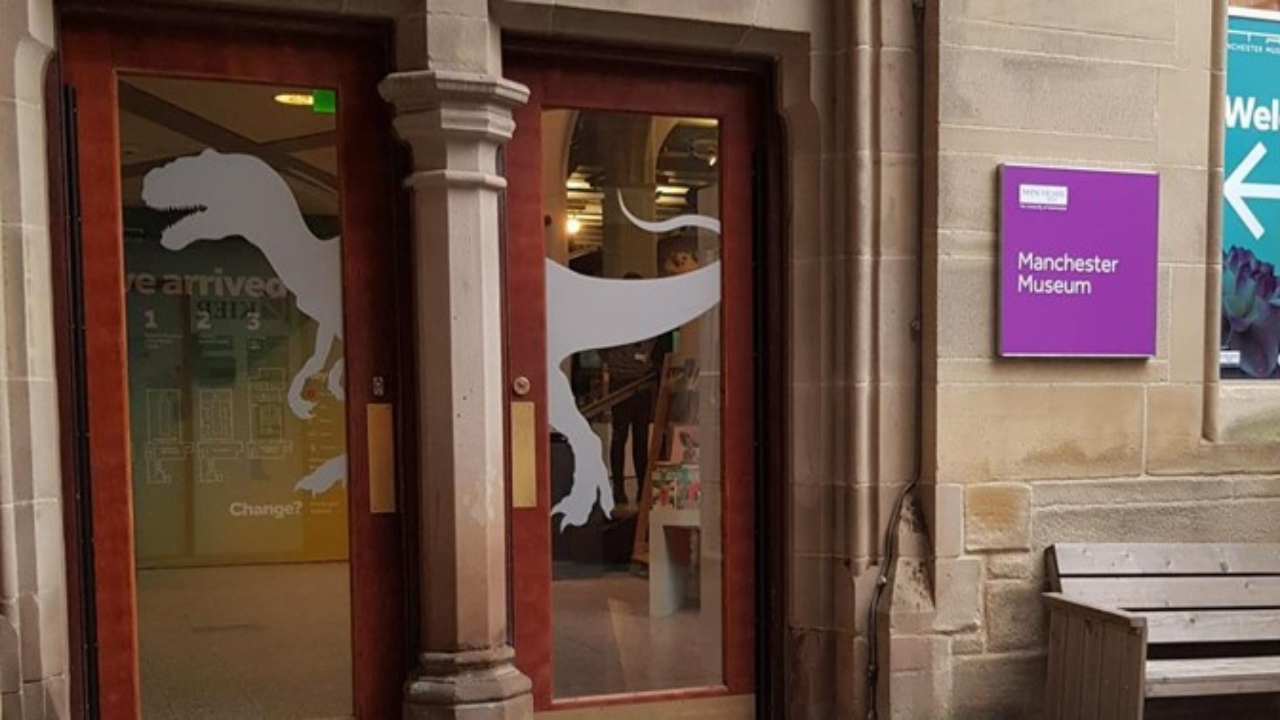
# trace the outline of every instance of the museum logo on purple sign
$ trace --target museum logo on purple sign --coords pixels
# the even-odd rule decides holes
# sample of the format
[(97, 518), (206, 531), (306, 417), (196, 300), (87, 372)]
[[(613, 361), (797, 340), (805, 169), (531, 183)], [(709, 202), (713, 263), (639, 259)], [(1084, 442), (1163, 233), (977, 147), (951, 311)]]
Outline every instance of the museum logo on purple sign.
[(1024, 209), (1032, 209), (1066, 211), (1069, 206), (1069, 188), (1061, 185), (1041, 185), (1028, 183), (1019, 186), (1018, 190), (1019, 206)]

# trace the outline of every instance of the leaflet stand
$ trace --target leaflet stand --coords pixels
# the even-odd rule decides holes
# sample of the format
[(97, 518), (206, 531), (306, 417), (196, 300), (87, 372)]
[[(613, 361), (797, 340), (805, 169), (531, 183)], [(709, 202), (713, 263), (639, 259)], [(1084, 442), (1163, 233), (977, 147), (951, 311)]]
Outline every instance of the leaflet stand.
[(677, 391), (688, 388), (691, 380), (697, 373), (696, 359), (687, 355), (672, 354), (665, 356), (658, 379), (649, 450), (649, 466), (646, 470), (646, 480), (643, 497), (637, 498), (638, 512), (632, 556), (633, 565), (646, 566), (650, 565), (650, 517), (653, 511), (654, 491), (663, 472), (671, 467), (672, 463), (666, 461), (664, 451), (675, 446), (674, 432), (681, 418), (673, 418), (673, 398)]
[(643, 493), (638, 493), (637, 504), (639, 509), (634, 536), (632, 560), (633, 565), (649, 566), (648, 520), (652, 505), (652, 491), (656, 467), (662, 455), (662, 448), (667, 445), (671, 429), (668, 419), (670, 409), (672, 370), (672, 354), (668, 354), (664, 357), (655, 395), (655, 405), (649, 443), (649, 467), (645, 469), (647, 478)]

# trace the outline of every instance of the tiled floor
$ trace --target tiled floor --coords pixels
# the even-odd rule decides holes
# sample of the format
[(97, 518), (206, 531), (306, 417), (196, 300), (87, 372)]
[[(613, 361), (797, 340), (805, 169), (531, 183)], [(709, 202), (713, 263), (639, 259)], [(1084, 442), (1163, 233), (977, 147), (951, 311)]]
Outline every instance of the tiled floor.
[(592, 579), (557, 580), (553, 584), (553, 615), (555, 696), (561, 698), (717, 685), (722, 681), (717, 612), (703, 613), (694, 608), (663, 618), (649, 617), (647, 579), (624, 572), (611, 572)]
[(305, 564), (152, 570), (138, 571), (138, 593), (143, 717), (149, 720), (231, 718), (342, 718), (351, 714), (351, 675), (348, 571), (346, 563)]

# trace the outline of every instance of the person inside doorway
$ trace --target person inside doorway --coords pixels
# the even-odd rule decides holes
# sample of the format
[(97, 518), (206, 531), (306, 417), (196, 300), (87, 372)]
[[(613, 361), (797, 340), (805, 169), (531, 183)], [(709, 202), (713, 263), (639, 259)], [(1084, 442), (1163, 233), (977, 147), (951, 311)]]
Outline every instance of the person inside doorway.
[[(625, 486), (626, 472), (626, 448), (629, 440), (631, 447), (632, 463), (636, 479), (636, 505), (644, 498), (648, 462), (649, 430), (653, 413), (653, 376), (661, 368), (664, 356), (671, 351), (670, 332), (657, 337), (603, 350), (601, 356), (607, 369), (610, 392), (617, 392), (647, 379), (651, 381), (611, 407), (610, 474), (615, 506), (624, 506), (629, 504)], [(628, 271), (623, 279), (641, 279), (641, 274)]]

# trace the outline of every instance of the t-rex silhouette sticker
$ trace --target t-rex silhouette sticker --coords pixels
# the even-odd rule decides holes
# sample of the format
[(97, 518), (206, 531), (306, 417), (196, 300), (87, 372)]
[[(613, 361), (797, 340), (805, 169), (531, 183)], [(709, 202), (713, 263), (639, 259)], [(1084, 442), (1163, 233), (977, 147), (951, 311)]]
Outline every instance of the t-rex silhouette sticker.
[[(653, 280), (617, 280), (588, 277), (548, 259), (546, 269), (549, 424), (567, 437), (574, 454), (574, 477), (569, 493), (552, 510), (552, 515), (563, 515), (560, 527), (585, 525), (597, 501), (607, 516), (612, 514), (614, 502), (599, 438), (578, 409), (568, 377), (561, 371), (561, 363), (576, 352), (616, 346), (648, 339), (677, 328), (719, 304), (721, 293), (721, 266), (718, 260), (684, 274)], [(659, 222), (648, 222), (633, 216), (618, 193), (619, 206), (627, 220), (640, 229), (654, 234), (692, 227), (720, 234), (720, 220), (706, 216), (687, 214)]]
[[(259, 248), (283, 284), (295, 295), (297, 309), (317, 323), (313, 353), (292, 378), (286, 398), (292, 412), (302, 420), (310, 420), (315, 403), (302, 397), (307, 379), (324, 370), (334, 344), (343, 337), (342, 312), (340, 238), (318, 239), (307, 227), (295, 196), (279, 173), (260, 158), (244, 154), (225, 154), (209, 149), (197, 155), (180, 157), (145, 174), (141, 199), (149, 207), (161, 211), (188, 210), (192, 211), (162, 231), (160, 245), (175, 252), (201, 240), (217, 241), (239, 236)], [(327, 460), (295, 484), (295, 489), (319, 495), (345, 479), (347, 455), (342, 454)], [(329, 369), (327, 386), (336, 399), (344, 401), (343, 360), (340, 356)]]
[[(307, 379), (324, 370), (334, 342), (343, 338), (342, 315), (340, 238), (318, 239), (307, 227), (293, 193), (279, 173), (259, 158), (243, 154), (225, 154), (209, 149), (197, 155), (181, 157), (146, 174), (141, 197), (152, 209), (192, 211), (162, 231), (161, 245), (176, 252), (195, 242), (241, 237), (260, 249), (284, 285), (294, 294), (298, 309), (317, 323), (313, 353), (293, 377), (286, 399), (295, 416), (308, 421), (315, 405), (302, 396)], [(561, 527), (585, 524), (597, 501), (607, 515), (615, 508), (599, 439), (577, 408), (569, 380), (560, 370), (560, 364), (574, 353), (644, 340), (674, 329), (708, 311), (720, 302), (720, 261), (681, 275), (651, 280), (614, 280), (583, 276), (549, 259), (545, 261), (547, 280), (549, 423), (568, 438), (575, 457), (575, 476), (569, 494), (552, 509), (553, 515), (562, 515)], [(632, 215), (619, 195), (619, 204), (627, 221), (647, 232), (662, 233), (693, 227), (720, 234), (719, 220), (703, 215), (681, 215), (662, 222), (647, 222)], [(346, 454), (329, 459), (296, 483), (295, 489), (320, 494), (346, 479)], [(343, 360), (337, 358), (328, 374), (328, 388), (339, 401), (345, 400), (342, 384)]]

